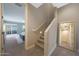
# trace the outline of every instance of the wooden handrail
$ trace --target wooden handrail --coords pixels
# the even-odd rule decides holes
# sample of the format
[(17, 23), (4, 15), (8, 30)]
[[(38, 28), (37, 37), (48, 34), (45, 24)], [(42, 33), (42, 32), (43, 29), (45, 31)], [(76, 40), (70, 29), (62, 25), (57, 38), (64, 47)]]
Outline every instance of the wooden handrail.
[(34, 29), (32, 29), (32, 31), (36, 31), (42, 27), (45, 23), (46, 22), (43, 23), (36, 28)]

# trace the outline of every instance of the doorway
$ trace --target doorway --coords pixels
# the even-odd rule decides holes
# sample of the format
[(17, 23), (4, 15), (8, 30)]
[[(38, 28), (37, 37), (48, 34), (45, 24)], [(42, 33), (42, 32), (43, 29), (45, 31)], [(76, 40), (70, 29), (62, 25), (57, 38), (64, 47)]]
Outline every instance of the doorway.
[(4, 55), (11, 55), (16, 54), (21, 52), (19, 52), (19, 48), (25, 49), (24, 48), (26, 47), (24, 47), (25, 43), (25, 22), (24, 24), (25, 16), (24, 18), (25, 15), (24, 4), (10, 3), (11, 4), (5, 3), (2, 5), (3, 9), (3, 20), (2, 18), (3, 23), (3, 27), (4, 39), (4, 43), (3, 43), (5, 47), (4, 50), (5, 48), (5, 52), (6, 54)]
[(60, 46), (67, 49), (74, 51), (75, 49), (75, 40), (76, 42), (75, 37), (75, 27), (74, 23), (60, 23), (59, 26), (59, 46)]

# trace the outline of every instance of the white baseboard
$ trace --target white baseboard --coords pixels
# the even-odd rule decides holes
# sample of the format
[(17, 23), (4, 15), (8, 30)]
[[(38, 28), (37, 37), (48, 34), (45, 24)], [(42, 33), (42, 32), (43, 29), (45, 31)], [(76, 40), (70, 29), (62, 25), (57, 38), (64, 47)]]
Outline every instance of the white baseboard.
[(48, 55), (48, 56), (52, 56), (51, 55), (54, 51), (56, 47), (56, 44), (51, 50)]
[(34, 45), (35, 44), (31, 45), (26, 48), (27, 50), (32, 48), (36, 46)]

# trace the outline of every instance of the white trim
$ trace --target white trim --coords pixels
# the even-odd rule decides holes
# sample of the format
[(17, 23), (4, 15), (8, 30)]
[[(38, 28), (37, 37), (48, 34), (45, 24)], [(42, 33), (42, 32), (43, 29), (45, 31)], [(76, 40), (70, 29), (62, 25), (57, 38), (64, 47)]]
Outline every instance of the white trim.
[(54, 22), (55, 22), (56, 18), (54, 18), (49, 25), (45, 31), (46, 32), (48, 32)]
[(41, 26), (45, 24), (45, 22), (41, 24), (36, 28), (34, 29), (33, 27), (32, 31), (37, 31)]
[[(49, 41), (48, 43), (49, 39), (47, 36), (46, 36), (47, 38), (48, 39), (44, 39), (48, 42), (44, 45), (48, 45), (48, 46), (45, 46), (45, 56), (46, 55), (50, 56), (53, 52), (55, 49), (57, 45), (57, 43), (54, 44), (54, 47), (53, 45), (50, 51), (49, 51)], [(48, 35), (49, 35), (49, 31), (50, 31), (52, 26), (54, 26), (52, 27), (57, 26), (57, 21), (57, 20), (58, 19), (54, 18), (45, 31), (45, 35)], [(57, 32), (58, 31), (56, 31), (56, 35), (57, 37)], [(54, 40), (58, 40), (56, 39), (58, 38), (54, 39)], [(48, 52), (46, 53), (47, 50)], [(56, 28), (56, 29), (57, 30), (57, 27)], [(47, 48), (47, 49), (46, 50), (46, 48)]]
[(12, 19), (8, 20), (3, 19), (4, 21), (9, 22), (21, 23), (24, 23), (24, 20), (10, 20)]
[(57, 45), (54, 45), (54, 46), (48, 54), (48, 56), (52, 56), (51, 55), (54, 51), (55, 50)]

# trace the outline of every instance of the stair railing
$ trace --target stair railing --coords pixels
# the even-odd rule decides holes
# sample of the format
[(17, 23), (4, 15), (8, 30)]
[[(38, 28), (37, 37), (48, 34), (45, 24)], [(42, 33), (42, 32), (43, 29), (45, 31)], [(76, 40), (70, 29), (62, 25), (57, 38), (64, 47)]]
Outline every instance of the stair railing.
[(32, 31), (36, 31), (40, 29), (45, 23), (45, 22), (41, 24), (36, 28), (33, 28)]

